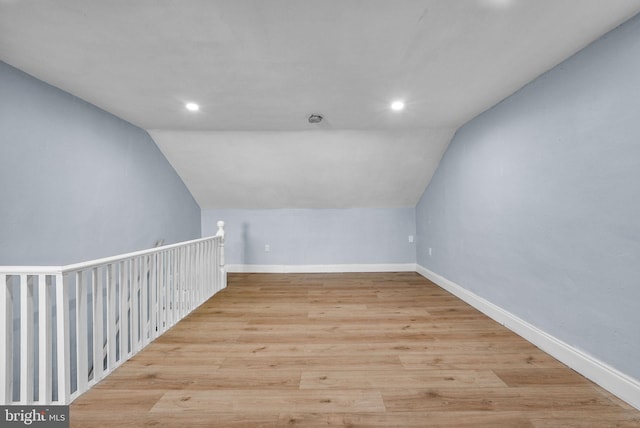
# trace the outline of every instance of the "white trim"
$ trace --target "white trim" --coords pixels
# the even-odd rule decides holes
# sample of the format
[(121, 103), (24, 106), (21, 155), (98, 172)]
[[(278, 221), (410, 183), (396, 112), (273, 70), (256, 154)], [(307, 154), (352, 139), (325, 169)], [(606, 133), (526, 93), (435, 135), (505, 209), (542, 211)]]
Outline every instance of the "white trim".
[(344, 264), (322, 265), (271, 265), (237, 264), (229, 264), (225, 266), (228, 273), (335, 273), (358, 272), (416, 272), (416, 264), (412, 263), (405, 264)]
[(18, 275), (22, 274), (33, 275), (55, 275), (61, 272), (62, 267), (58, 266), (0, 266), (0, 270), (3, 274), (12, 275)]
[(626, 375), (578, 349), (552, 336), (496, 305), (453, 282), (421, 266), (416, 264), (416, 272), (443, 288), (506, 327), (576, 371), (636, 408), (640, 410), (640, 381)]

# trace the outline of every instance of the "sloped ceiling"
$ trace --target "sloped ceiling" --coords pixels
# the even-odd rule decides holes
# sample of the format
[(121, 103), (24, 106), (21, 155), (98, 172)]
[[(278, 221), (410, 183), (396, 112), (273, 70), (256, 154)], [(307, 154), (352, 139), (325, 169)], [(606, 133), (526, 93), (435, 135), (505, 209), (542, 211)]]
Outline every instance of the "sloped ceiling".
[[(183, 0), (179, 1), (67, 0), (52, 2), (33, 0), (0, 0), (0, 59), (148, 130), (203, 208), (223, 207), (232, 208), (412, 206), (417, 202), (456, 128), (640, 11), (639, 0), (271, 0)], [(401, 112), (390, 111), (389, 102), (404, 99), (407, 108)], [(306, 122), (310, 113), (321, 113), (326, 120), (316, 126)], [(186, 101), (198, 102), (202, 110), (192, 114), (183, 108)]]
[[(375, 206), (392, 207), (413, 206), (424, 190), (433, 173), (451, 136), (451, 131), (444, 129), (419, 129), (388, 131), (337, 130), (274, 132), (204, 132), (154, 131), (150, 134), (165, 153), (169, 153), (174, 165), (179, 165), (184, 179), (195, 198), (205, 207), (266, 208), (295, 207), (323, 208), (330, 207), (362, 207)], [(229, 186), (234, 192), (220, 191), (219, 186)]]

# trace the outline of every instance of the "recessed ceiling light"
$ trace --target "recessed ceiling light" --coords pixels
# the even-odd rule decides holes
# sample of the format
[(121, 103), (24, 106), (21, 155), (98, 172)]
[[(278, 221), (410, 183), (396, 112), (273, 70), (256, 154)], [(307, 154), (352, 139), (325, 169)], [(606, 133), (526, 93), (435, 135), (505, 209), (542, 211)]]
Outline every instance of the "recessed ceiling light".
[(198, 111), (200, 107), (199, 106), (198, 104), (191, 102), (185, 104), (186, 109), (193, 112)]
[(405, 105), (403, 101), (398, 100), (393, 102), (392, 102), (390, 106), (393, 111), (400, 111), (404, 109)]

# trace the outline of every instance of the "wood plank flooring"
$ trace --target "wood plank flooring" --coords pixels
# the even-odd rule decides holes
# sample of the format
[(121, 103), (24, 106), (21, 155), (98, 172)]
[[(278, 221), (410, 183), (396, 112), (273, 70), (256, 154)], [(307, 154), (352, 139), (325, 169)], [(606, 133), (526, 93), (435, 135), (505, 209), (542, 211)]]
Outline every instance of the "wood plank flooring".
[(135, 426), (218, 427), (313, 427), (317, 426), (406, 427), (640, 427), (640, 413), (453, 296), (414, 273), (371, 273), (363, 274), (229, 274), (229, 286), (71, 405), (71, 427), (131, 427)]

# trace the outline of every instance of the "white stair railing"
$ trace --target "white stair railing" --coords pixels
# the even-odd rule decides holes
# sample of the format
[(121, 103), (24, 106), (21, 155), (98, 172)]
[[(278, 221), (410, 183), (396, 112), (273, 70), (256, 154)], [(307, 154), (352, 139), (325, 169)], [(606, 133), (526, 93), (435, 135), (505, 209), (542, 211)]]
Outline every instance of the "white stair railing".
[(60, 267), (0, 267), (0, 344), (4, 349), (0, 350), (0, 404), (68, 404), (166, 331), (214, 294), (226, 287), (226, 277), (224, 265), (224, 222), (219, 222), (216, 236)]

